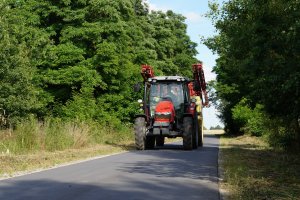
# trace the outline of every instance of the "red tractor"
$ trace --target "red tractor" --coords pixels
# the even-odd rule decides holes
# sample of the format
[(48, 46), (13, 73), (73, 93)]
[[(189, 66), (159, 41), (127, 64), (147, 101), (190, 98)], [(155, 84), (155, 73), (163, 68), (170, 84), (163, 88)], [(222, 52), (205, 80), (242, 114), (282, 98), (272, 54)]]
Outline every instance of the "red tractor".
[(171, 138), (182, 137), (183, 139), (183, 148), (186, 150), (191, 150), (203, 145), (203, 130), (202, 107), (208, 105), (208, 101), (202, 64), (195, 64), (193, 67), (193, 72), (194, 80), (190, 80), (187, 78), (180, 76), (154, 76), (154, 72), (151, 66), (146, 65), (142, 65), (141, 73), (144, 79), (144, 100), (139, 100), (139, 102), (143, 111), (143, 114), (137, 115), (134, 124), (136, 149), (141, 150), (148, 149), (152, 149), (156, 146), (164, 146), (165, 137)]

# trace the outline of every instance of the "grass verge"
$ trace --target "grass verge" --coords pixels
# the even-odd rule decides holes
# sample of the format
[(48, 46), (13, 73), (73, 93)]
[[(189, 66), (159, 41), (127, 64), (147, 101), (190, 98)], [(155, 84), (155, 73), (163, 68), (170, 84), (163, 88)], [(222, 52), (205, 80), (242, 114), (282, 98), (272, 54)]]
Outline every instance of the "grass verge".
[(220, 185), (223, 190), (227, 191), (226, 194), (225, 199), (231, 199), (235, 200), (240, 199), (246, 200), (261, 199), (287, 200), (294, 199), (300, 199), (300, 154), (294, 154), (281, 151), (277, 151), (271, 148), (260, 137), (251, 137), (246, 135), (244, 136), (235, 137), (221, 136), (221, 143), (220, 154), (222, 155), (221, 162), (221, 167), (223, 170), (224, 175), (223, 180)]
[(46, 151), (20, 155), (14, 155), (10, 154), (5, 156), (4, 154), (0, 155), (0, 179), (28, 173), (29, 172), (44, 169), (63, 164), (72, 162), (73, 161), (81, 160), (98, 156), (112, 154), (122, 152), (129, 150), (134, 148), (132, 143), (124, 143), (121, 145), (113, 145), (99, 144), (92, 147), (87, 147), (79, 149), (69, 149), (61, 151), (50, 152), (46, 152)]
[(33, 119), (30, 119), (17, 126), (13, 129), (0, 130), (0, 178), (5, 178), (25, 173), (39, 169), (47, 168), (65, 163), (103, 155), (111, 154), (128, 150), (134, 149), (133, 139), (134, 137), (132, 127), (121, 125), (113, 127), (92, 122), (64, 122), (57, 119), (52, 119), (41, 123)]

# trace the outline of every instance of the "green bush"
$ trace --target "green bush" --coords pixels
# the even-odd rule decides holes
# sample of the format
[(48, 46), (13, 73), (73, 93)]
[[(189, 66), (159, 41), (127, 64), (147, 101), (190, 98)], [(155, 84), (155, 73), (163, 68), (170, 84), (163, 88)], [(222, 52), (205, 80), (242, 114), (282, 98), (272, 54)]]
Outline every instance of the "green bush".
[(263, 112), (263, 106), (259, 104), (256, 104), (255, 108), (251, 109), (249, 105), (247, 103), (247, 99), (242, 99), (232, 110), (233, 118), (238, 124), (240, 127), (240, 131), (246, 133), (248, 133), (254, 136), (260, 136), (264, 133), (266, 128), (265, 123), (266, 123), (268, 119), (267, 115)]
[(277, 149), (290, 150), (296, 150), (300, 147), (297, 143), (296, 137), (297, 133), (295, 131), (294, 125), (293, 121), (284, 120), (279, 118), (272, 118), (267, 115), (264, 111), (264, 107), (260, 104), (256, 104), (255, 108), (253, 109), (249, 106), (246, 99), (242, 99), (232, 110), (232, 115), (234, 120), (240, 127), (240, 131), (244, 133), (249, 134), (253, 136), (263, 136), (268, 142), (271, 146)]
[(268, 119), (267, 115), (263, 112), (263, 106), (259, 104), (257, 104), (255, 108), (252, 110), (251, 114), (252, 114), (248, 120), (247, 124), (247, 128), (248, 128), (250, 133), (255, 136), (262, 136), (265, 131), (265, 124), (268, 120)]
[(292, 151), (298, 151), (299, 149), (299, 144), (295, 143), (297, 142), (296, 138), (296, 132), (295, 134), (294, 129), (288, 126), (292, 123), (278, 118), (274, 118), (270, 120), (269, 120), (267, 124), (266, 123), (267, 128), (266, 137), (267, 139), (269, 144), (277, 149), (280, 149)]

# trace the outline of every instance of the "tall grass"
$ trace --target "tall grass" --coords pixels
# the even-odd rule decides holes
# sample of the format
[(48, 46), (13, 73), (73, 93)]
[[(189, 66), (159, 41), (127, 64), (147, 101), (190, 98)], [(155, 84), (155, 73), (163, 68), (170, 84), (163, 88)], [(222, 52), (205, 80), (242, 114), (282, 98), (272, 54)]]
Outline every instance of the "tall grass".
[(16, 125), (15, 129), (8, 129), (0, 131), (0, 153), (5, 154), (23, 154), (36, 151), (54, 151), (75, 148), (81, 148), (96, 144), (110, 144), (117, 145), (125, 141), (131, 141), (133, 135), (130, 126), (116, 125), (113, 126), (108, 124), (102, 125), (96, 122), (75, 122), (77, 121), (67, 122), (53, 118), (40, 122), (35, 119), (31, 118)]
[(222, 156), (219, 158), (224, 174), (223, 180), (220, 187), (226, 189), (229, 193), (226, 199), (239, 200), (260, 200), (264, 199), (273, 200), (300, 200), (300, 156), (299, 152), (293, 153), (292, 152), (280, 151), (269, 146), (270, 145), (259, 137), (253, 137), (246, 135), (235, 137), (223, 135), (220, 142), (221, 146), (220, 151)]

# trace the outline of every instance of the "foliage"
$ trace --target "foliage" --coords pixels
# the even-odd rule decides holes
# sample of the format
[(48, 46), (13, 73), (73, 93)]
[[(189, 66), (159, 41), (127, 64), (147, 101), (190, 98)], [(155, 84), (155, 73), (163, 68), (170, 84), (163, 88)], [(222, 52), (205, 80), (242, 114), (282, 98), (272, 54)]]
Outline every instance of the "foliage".
[(252, 135), (253, 136), (262, 136), (265, 131), (266, 127), (265, 123), (268, 121), (267, 117), (264, 113), (263, 108), (263, 106), (259, 104), (256, 105), (254, 109), (252, 109), (247, 105), (247, 101), (246, 99), (242, 99), (237, 105), (236, 104), (232, 110), (232, 112), (233, 118), (240, 128), (240, 132), (248, 133)]
[(44, 32), (35, 27), (28, 27), (29, 23), (22, 12), (14, 12), (14, 10), (9, 8), (7, 1), (4, 1), (0, 3), (0, 64), (0, 109), (3, 111), (2, 116), (5, 110), (5, 118), (9, 117), (11, 121), (16, 121), (18, 118), (27, 116), (31, 113), (37, 113), (43, 109), (48, 98), (39, 86), (35, 81), (35, 76), (37, 72), (35, 65), (39, 62), (38, 60), (44, 58), (44, 48), (47, 44), (47, 39)]
[(295, 138), (295, 131), (293, 126), (287, 126), (285, 120), (278, 118), (274, 118), (270, 120), (269, 120), (265, 123), (266, 127), (265, 137), (269, 143), (272, 147), (276, 147), (278, 149), (282, 149), (286, 150), (290, 152), (295, 151), (299, 148), (297, 138)]
[(195, 62), (196, 46), (187, 35), (183, 16), (170, 11), (166, 12), (149, 12), (148, 6), (144, 4), (142, 0), (84, 0), (76, 1), (64, 0), (60, 1), (48, 0), (31, 0), (25, 1), (5, 0), (0, 3), (0, 68), (0, 109), (5, 111), (5, 117), (14, 125), (23, 118), (33, 114), (42, 120), (48, 117), (62, 118), (64, 120), (76, 119), (80, 121), (95, 120), (104, 124), (108, 122), (117, 125), (121, 122), (130, 122), (138, 109), (135, 102), (140, 95), (132, 91), (132, 86), (142, 79), (139, 73), (141, 64), (147, 63), (153, 65), (158, 74), (174, 74), (190, 75), (191, 64)]
[(112, 144), (117, 145), (123, 142), (132, 141), (133, 137), (132, 131), (130, 125), (112, 126), (109, 124), (105, 125), (94, 121), (65, 121), (58, 118), (52, 118), (46, 119), (42, 122), (37, 121), (32, 115), (27, 120), (23, 119), (23, 122), (17, 124), (15, 129), (9, 129), (0, 131), (0, 153), (17, 154), (23, 154), (41, 151), (55, 151), (69, 149), (79, 149), (83, 147), (88, 147), (89, 145), (100, 144)]
[[(240, 121), (236, 121), (232, 113), (232, 109), (245, 97), (248, 101), (248, 107), (244, 107), (248, 113), (249, 109), (253, 111), (257, 105), (262, 105), (261, 109), (267, 114), (269, 119), (279, 119), (283, 122), (282, 126), (292, 134), (292, 140), (295, 140), (295, 147), (300, 147), (300, 130), (299, 126), (300, 116), (300, 98), (299, 94), (300, 82), (300, 58), (298, 53), (300, 48), (299, 34), (300, 30), (299, 22), (300, 4), (299, 0), (290, 0), (286, 1), (280, 0), (274, 1), (268, 0), (260, 2), (253, 0), (234, 0), (225, 3), (223, 7), (219, 9), (215, 3), (211, 4), (211, 8), (210, 16), (214, 21), (215, 26), (218, 31), (218, 35), (205, 40), (205, 44), (219, 55), (214, 71), (217, 73), (217, 81), (214, 85), (222, 118), (226, 126), (228, 132), (238, 132), (242, 125)], [(238, 113), (238, 107), (234, 110)]]

